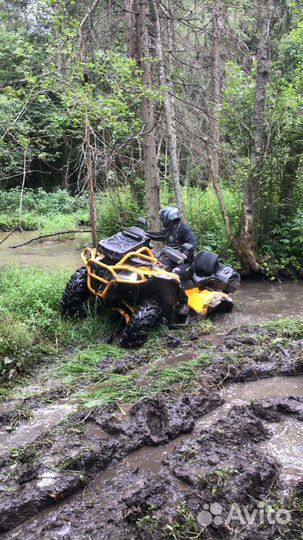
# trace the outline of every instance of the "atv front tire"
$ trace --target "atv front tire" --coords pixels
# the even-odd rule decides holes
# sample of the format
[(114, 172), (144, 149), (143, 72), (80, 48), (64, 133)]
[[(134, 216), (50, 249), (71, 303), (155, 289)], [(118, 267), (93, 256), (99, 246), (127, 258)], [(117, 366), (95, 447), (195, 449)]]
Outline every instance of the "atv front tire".
[(61, 311), (64, 316), (76, 317), (83, 318), (87, 315), (87, 305), (91, 294), (88, 288), (87, 283), (87, 267), (80, 267), (71, 277), (65, 289), (61, 303)]
[(133, 348), (142, 346), (146, 342), (149, 332), (161, 314), (162, 310), (157, 301), (146, 299), (138, 306), (124, 330), (120, 341), (121, 347)]

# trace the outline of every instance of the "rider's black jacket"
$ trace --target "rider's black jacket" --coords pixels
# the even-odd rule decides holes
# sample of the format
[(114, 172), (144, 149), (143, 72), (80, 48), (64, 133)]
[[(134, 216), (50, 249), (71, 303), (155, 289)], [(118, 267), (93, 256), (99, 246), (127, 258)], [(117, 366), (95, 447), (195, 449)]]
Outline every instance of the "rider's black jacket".
[(168, 246), (178, 247), (185, 243), (191, 244), (195, 249), (196, 245), (196, 241), (194, 233), (190, 227), (184, 222), (180, 222), (175, 225), (173, 229), (167, 233), (167, 242)]
[(196, 241), (194, 233), (192, 229), (185, 223), (181, 221), (175, 224), (172, 228), (168, 230), (164, 230), (160, 232), (153, 232), (149, 233), (152, 239), (162, 241), (166, 241), (168, 246), (175, 247), (179, 247), (185, 243), (191, 244), (195, 249), (196, 245)]

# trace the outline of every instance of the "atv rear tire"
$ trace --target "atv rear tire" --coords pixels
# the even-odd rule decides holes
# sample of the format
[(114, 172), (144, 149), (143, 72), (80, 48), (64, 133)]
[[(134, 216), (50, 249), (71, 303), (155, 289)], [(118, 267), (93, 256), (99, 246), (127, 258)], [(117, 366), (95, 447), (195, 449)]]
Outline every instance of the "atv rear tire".
[(80, 267), (71, 277), (65, 289), (61, 303), (61, 311), (64, 316), (76, 317), (83, 318), (87, 315), (87, 305), (91, 294), (88, 288), (87, 283), (87, 267)]
[(123, 332), (120, 342), (122, 347), (133, 348), (142, 346), (146, 342), (149, 332), (161, 314), (162, 310), (157, 301), (146, 299), (139, 305)]

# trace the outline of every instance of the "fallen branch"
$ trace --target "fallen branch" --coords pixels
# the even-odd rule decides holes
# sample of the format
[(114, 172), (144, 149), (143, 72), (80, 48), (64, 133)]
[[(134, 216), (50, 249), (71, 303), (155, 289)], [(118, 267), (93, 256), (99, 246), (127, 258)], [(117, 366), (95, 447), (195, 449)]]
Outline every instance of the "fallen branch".
[(6, 237), (5, 235), (5, 238), (0, 241), (0, 245), (6, 241), (16, 230), (19, 230), (19, 228), (17, 227), (15, 228), (11, 231), (9, 233)]
[[(13, 249), (27, 245), (36, 240), (39, 240), (45, 238), (66, 234), (83, 233), (89, 233), (92, 231), (89, 229), (85, 230), (71, 230), (58, 232), (39, 236), (31, 239), (28, 241), (24, 243), (13, 246), (9, 246), (10, 249)], [(13, 230), (10, 234), (12, 234)], [(101, 232), (99, 231), (98, 231), (96, 232)]]

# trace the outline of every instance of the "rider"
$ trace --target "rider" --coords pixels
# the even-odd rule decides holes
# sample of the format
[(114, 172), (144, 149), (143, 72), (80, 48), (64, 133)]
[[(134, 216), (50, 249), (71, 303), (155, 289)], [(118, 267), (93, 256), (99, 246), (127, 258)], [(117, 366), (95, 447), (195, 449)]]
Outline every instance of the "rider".
[(193, 231), (186, 223), (182, 221), (181, 214), (178, 208), (172, 206), (168, 206), (160, 210), (159, 215), (161, 221), (164, 228), (166, 232), (167, 245), (173, 247), (179, 247), (185, 243), (190, 244), (195, 248), (196, 246), (196, 241), (195, 236)]
[[(185, 249), (187, 256), (187, 262), (174, 267), (173, 263), (170, 264), (171, 270), (179, 275), (182, 281), (186, 281), (187, 278), (190, 277), (191, 267), (190, 263), (194, 261), (194, 250), (196, 246), (196, 239), (193, 230), (182, 220), (181, 211), (176, 207), (168, 206), (160, 210), (159, 214), (160, 220), (164, 228), (160, 239), (166, 241), (168, 246), (179, 248), (185, 244), (192, 246)], [(183, 287), (182, 287), (179, 300), (180, 302), (178, 313), (185, 316), (188, 312), (188, 299)]]

